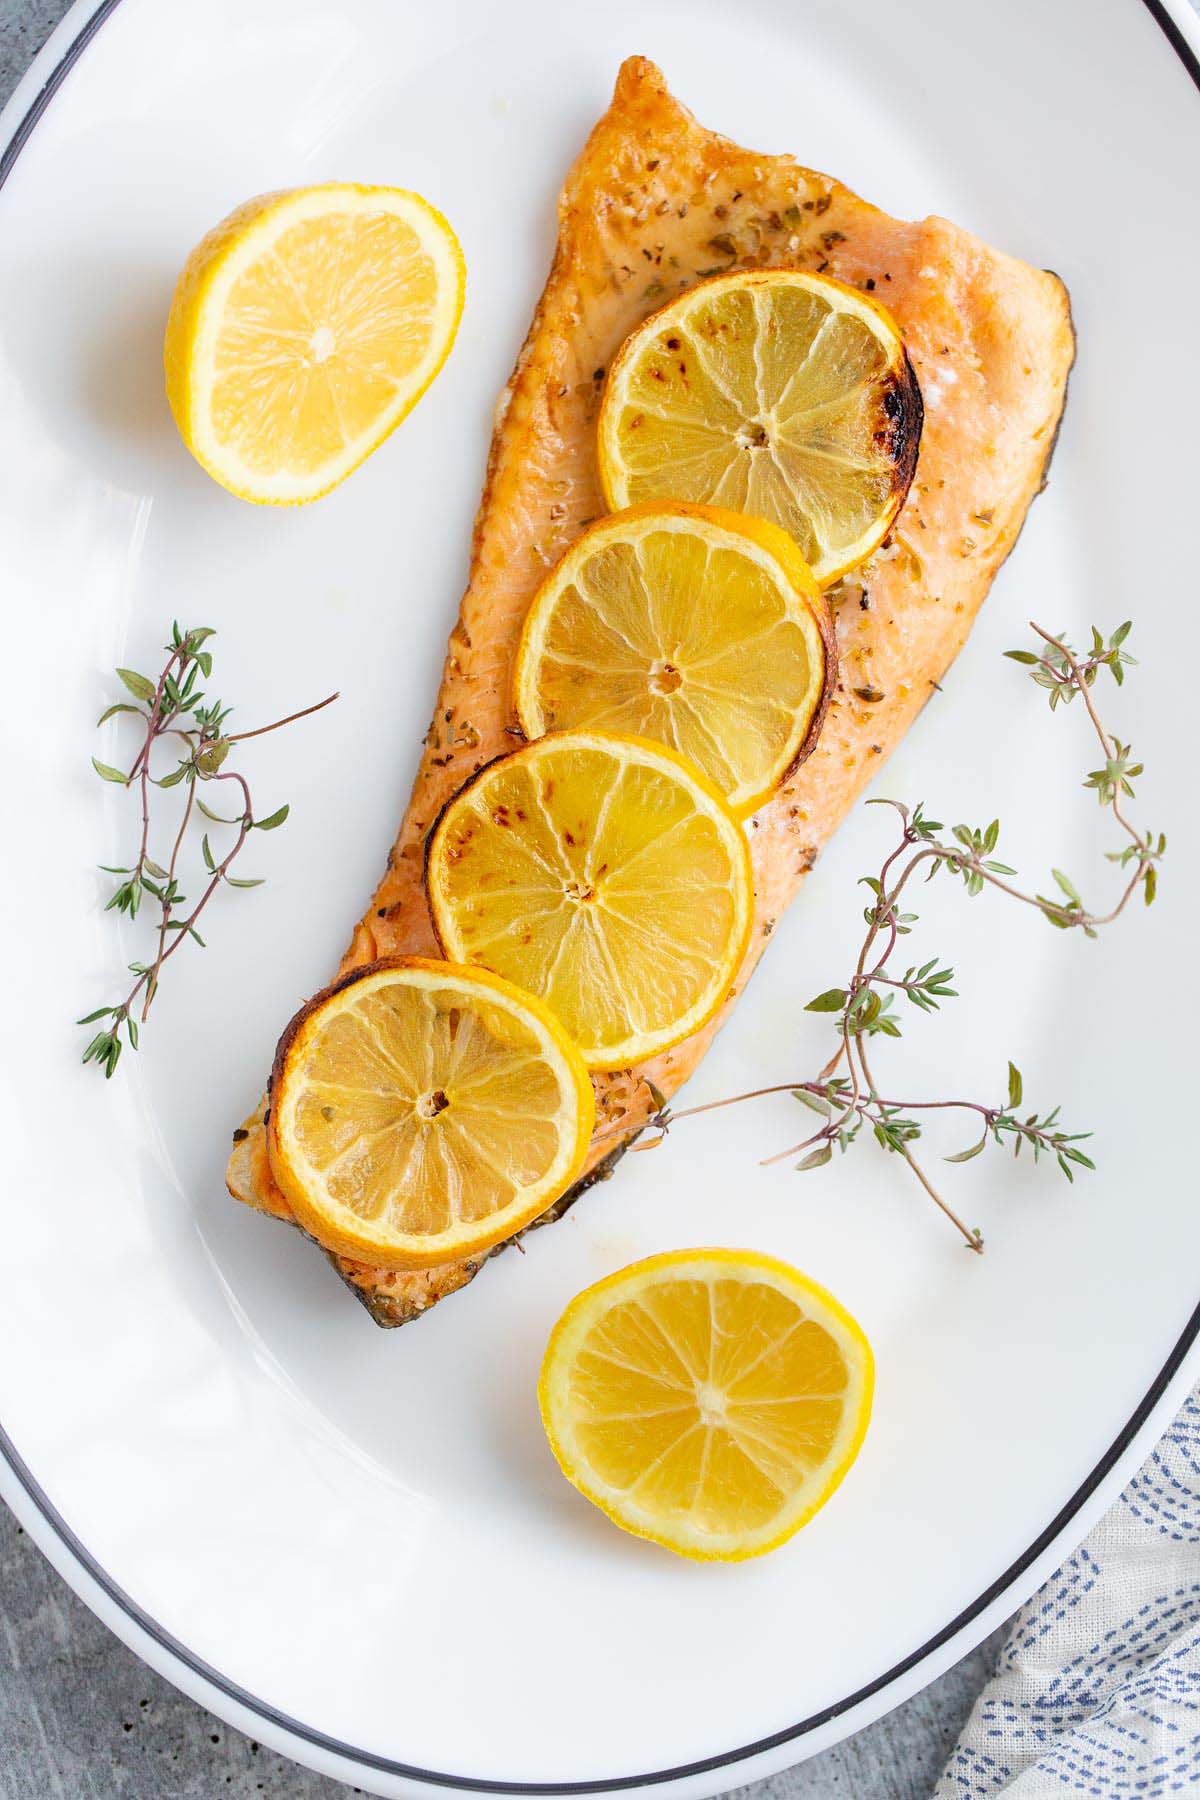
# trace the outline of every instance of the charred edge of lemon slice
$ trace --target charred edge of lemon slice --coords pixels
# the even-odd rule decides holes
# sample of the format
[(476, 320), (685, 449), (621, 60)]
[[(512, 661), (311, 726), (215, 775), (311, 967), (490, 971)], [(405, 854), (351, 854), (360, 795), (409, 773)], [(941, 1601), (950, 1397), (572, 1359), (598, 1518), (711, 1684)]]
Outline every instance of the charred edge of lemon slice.
[(821, 736), (837, 688), (840, 665), (838, 641), (835, 622), (828, 604), (824, 602), (821, 607), (813, 610), (824, 648), (825, 676), (823, 687), (804, 739), (770, 795), (760, 802), (756, 811), (769, 804), (782, 785), (791, 778), (813, 753)]
[[(836, 692), (840, 666), (839, 647), (836, 624), (830, 604), (795, 542), (787, 532), (771, 521), (755, 519), (753, 524), (772, 540), (773, 552), (788, 574), (793, 586), (802, 596), (818, 628), (824, 652), (824, 678), (821, 692), (813, 712), (806, 735), (773, 789), (752, 811), (756, 812), (769, 803), (779, 789), (808, 759), (816, 748)], [(812, 582), (815, 593), (808, 592), (807, 581)], [(700, 511), (712, 511), (717, 509), (696, 508)]]
[(893, 490), (895, 509), (892, 514), (892, 523), (906, 501), (916, 470), (924, 424), (925, 410), (920, 384), (906, 346), (901, 339), (901, 371), (891, 373), (891, 380), (883, 395), (883, 407), (891, 423), (886, 448), (894, 469)]
[[(710, 798), (735, 827), (748, 900), (730, 984), (702, 1019), (656, 1046), (653, 1056), (661, 1055), (703, 1030), (736, 993), (753, 930), (755, 885), (753, 864), (745, 822), (737, 817), (712, 781), (678, 752), (651, 739), (588, 728), (582, 735), (598, 739), (610, 738), (614, 743), (632, 745), (674, 764)], [(457, 965), (450, 960), (437, 915), (430, 878), (430, 867), (436, 841), (451, 809), (473, 789), (497, 764), (535, 749), (546, 737), (501, 753), (482, 765), (450, 796), (437, 813), (425, 839), (422, 876), (434, 934), (450, 966), (472, 973), (479, 971), (490, 973), (486, 964)], [(592, 1076), (638, 1066), (638, 1061), (585, 1060)], [(566, 1029), (538, 996), (529, 996), (554, 1019), (559, 1031)], [(550, 733), (547, 737), (574, 735)], [(524, 998), (528, 990), (517, 988)]]
[[(643, 342), (658, 330), (665, 316), (679, 311), (681, 302), (691, 303), (702, 291), (728, 287), (747, 288), (770, 285), (773, 277), (801, 277), (801, 284), (816, 289), (827, 287), (849, 297), (857, 313), (870, 312), (883, 322), (899, 349), (899, 367), (889, 367), (887, 384), (882, 388), (882, 405), (889, 422), (883, 446), (892, 468), (891, 497), (866, 545), (856, 548), (855, 556), (818, 576), (820, 586), (827, 588), (874, 553), (891, 530), (906, 501), (915, 475), (925, 419), (923, 394), (898, 322), (882, 302), (836, 277), (800, 269), (783, 267), (769, 270), (733, 269), (691, 284), (649, 314), (627, 335), (610, 365), (602, 389), (596, 429), (603, 442), (608, 408), (625, 368)], [(598, 473), (604, 499), (611, 512), (622, 509), (628, 502), (611, 487), (605, 456), (600, 456)]]
[(923, 398), (919, 382), (906, 346), (900, 339), (900, 367), (891, 370), (882, 394), (882, 407), (889, 421), (884, 445), (892, 466), (891, 497), (874, 531), (854, 549), (852, 554), (822, 574), (821, 585), (827, 588), (869, 559), (887, 539), (907, 501), (917, 469), (925, 415)]
[[(543, 1001), (486, 968), (413, 955), (380, 958), (345, 972), (307, 1001), (287, 1023), (277, 1045), (268, 1082), (266, 1107), (262, 1121), (267, 1137), (268, 1158), (274, 1180), (291, 1203), (291, 1183), (281, 1178), (284, 1160), (278, 1149), (278, 1129), (274, 1101), (283, 1079), (289, 1052), (306, 1024), (328, 1001), (359, 982), (379, 974), (414, 970), (461, 981), (471, 987), (491, 987), (500, 995), (514, 998), (537, 1019), (560, 1049), (574, 1076), (577, 1097), (587, 1128), (557, 1191), (540, 1210), (485, 1239), (461, 1256), (476, 1261), (475, 1273), (485, 1259), (548, 1216), (558, 1217), (601, 1173), (583, 1174), (595, 1127), (595, 1094), (591, 1079), (561, 1023)], [(445, 1254), (414, 1255), (405, 1261), (323, 1240), (297, 1215), (296, 1226), (338, 1264), (354, 1267), (385, 1268), (401, 1274), (437, 1268), (446, 1262)], [(372, 1312), (372, 1304), (341, 1267), (339, 1271)], [(403, 1316), (375, 1322), (394, 1324), (406, 1322)], [(460, 1261), (460, 1252), (451, 1251), (451, 1260)]]
[[(922, 391), (898, 322), (887, 308), (875, 298), (834, 277), (800, 269), (780, 268), (767, 270), (733, 270), (692, 283), (649, 314), (628, 334), (610, 365), (603, 386), (599, 410), (600, 430), (617, 378), (645, 339), (653, 336), (664, 316), (680, 310), (680, 301), (692, 302), (703, 292), (725, 287), (745, 289), (771, 285), (773, 276), (802, 276), (804, 285), (814, 288), (828, 287), (852, 298), (855, 312), (871, 312), (884, 323), (900, 349), (900, 370), (889, 370), (890, 381), (883, 391), (883, 405), (891, 423), (885, 448), (896, 472), (894, 490), (900, 497), (897, 506), (902, 505), (915, 474), (925, 416)], [(602, 460), (599, 477), (611, 510), (619, 510), (607, 483)]]
[(267, 1086), (267, 1104), (262, 1123), (270, 1130), (273, 1118), (273, 1099), (282, 1081), (288, 1054), (299, 1032), (312, 1016), (331, 999), (365, 978), (392, 969), (400, 969), (414, 966), (434, 970), (439, 966), (434, 959), (397, 957), (378, 959), (345, 972), (306, 1001), (287, 1023), (277, 1043)]

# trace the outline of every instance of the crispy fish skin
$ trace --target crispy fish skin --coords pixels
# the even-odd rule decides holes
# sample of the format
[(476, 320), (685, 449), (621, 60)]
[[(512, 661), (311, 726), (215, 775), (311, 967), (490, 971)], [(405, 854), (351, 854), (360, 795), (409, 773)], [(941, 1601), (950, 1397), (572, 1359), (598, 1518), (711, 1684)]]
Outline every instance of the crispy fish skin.
[[(1075, 350), (1068, 296), (1059, 278), (999, 253), (947, 221), (899, 222), (788, 157), (755, 154), (703, 129), (671, 95), (655, 65), (635, 56), (621, 66), (611, 107), (595, 127), (561, 194), (556, 258), (516, 368), (499, 404), (484, 493), (475, 528), (469, 585), (451, 635), (440, 693), (408, 808), (382, 880), (341, 964), (342, 973), (389, 954), (438, 954), (422, 879), (425, 839), (441, 808), (471, 774), (515, 744), (510, 695), (512, 661), (526, 610), (547, 569), (604, 509), (596, 468), (596, 421), (606, 370), (630, 330), (679, 290), (712, 273), (741, 268), (789, 267), (819, 270), (875, 294), (897, 319), (923, 392), (925, 420), (914, 482), (887, 547), (833, 591), (841, 674), (814, 753), (748, 824), (756, 887), (756, 919), (750, 948), (726, 1009), (692, 1039), (637, 1069), (596, 1077), (598, 1121), (585, 1176), (539, 1223), (560, 1215), (589, 1181), (606, 1172), (654, 1111), (649, 1082), (669, 1096), (691, 1075), (821, 848), (920, 711), (954, 659), (1045, 478)], [(486, 1258), (419, 1272), (389, 1273), (334, 1257), (335, 1266), (381, 1326), (405, 1323), (472, 1279)], [(271, 1176), (260, 1109), (239, 1131), (226, 1179), (234, 1197), (284, 1220), (292, 1216)]]

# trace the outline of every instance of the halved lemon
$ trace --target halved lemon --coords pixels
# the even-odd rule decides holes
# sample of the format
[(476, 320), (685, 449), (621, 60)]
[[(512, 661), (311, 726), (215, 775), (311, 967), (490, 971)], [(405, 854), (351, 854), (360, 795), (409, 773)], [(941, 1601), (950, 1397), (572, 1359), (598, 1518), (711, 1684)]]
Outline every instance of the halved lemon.
[(836, 666), (835, 638), (826, 605), (793, 540), (777, 526), (714, 508), (664, 503), (636, 507), (596, 522), (569, 550), (535, 596), (520, 641), (514, 672), (514, 706), (527, 738), (577, 726), (612, 730), (662, 742), (689, 758), (719, 789), (739, 817), (752, 812), (813, 747), (831, 690)]
[(259, 503), (288, 504), (314, 500), (345, 478), (404, 418), (436, 376), (451, 348), (463, 307), (466, 265), (448, 221), (419, 195), (400, 189), (332, 183), (262, 196), (240, 206), (193, 249), (176, 286), (163, 348), (168, 398), (184, 442), (210, 475), (237, 495)]
[(695, 1560), (739, 1560), (762, 1554), (789, 1539), (829, 1499), (857, 1455), (868, 1427), (873, 1389), (873, 1353), (859, 1325), (823, 1287), (781, 1261), (749, 1250), (695, 1249), (653, 1256), (600, 1281), (571, 1302), (551, 1334), (541, 1373), (538, 1401), (551, 1447), (567, 1479), (622, 1528)]
[(554, 733), (488, 765), (448, 804), (430, 838), (425, 872), (433, 919), (442, 948), (455, 962), (489, 967), (543, 1000), (559, 1018), (590, 1068), (621, 1068), (640, 1061), (689, 1036), (712, 1015), (731, 989), (747, 945), (754, 901), (746, 835), (716, 789), (677, 753), (647, 741), (599, 732)]
[(625, 341), (608, 375), (599, 422), (600, 474), (610, 508), (663, 498), (708, 503), (771, 520), (793, 536), (819, 583), (825, 587), (878, 548), (905, 500), (915, 468), (923, 415), (920, 391), (897, 325), (885, 309), (863, 294), (825, 276), (773, 269), (730, 274), (696, 285), (650, 317)]
[(370, 964), (320, 994), (298, 1013), (279, 1042), (271, 1082), (268, 1140), (271, 1169), (301, 1225), (328, 1249), (389, 1269), (423, 1268), (478, 1254), (511, 1235), (547, 1209), (580, 1175), (594, 1124), (594, 1097), (587, 1071), (561, 1026), (542, 1004), (493, 975), (416, 957)]

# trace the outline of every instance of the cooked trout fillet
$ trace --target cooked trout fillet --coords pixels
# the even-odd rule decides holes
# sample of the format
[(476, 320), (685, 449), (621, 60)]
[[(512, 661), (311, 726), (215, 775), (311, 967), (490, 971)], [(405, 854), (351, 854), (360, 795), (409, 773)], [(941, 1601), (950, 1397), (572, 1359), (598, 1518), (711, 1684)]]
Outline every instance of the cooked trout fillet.
[[(342, 973), (386, 955), (437, 952), (422, 876), (425, 839), (441, 808), (468, 776), (515, 744), (510, 695), (512, 659), (527, 608), (545, 572), (603, 507), (596, 466), (596, 418), (607, 367), (630, 330), (677, 291), (712, 273), (741, 268), (790, 267), (824, 271), (876, 295), (897, 319), (924, 395), (925, 421), (915, 479), (891, 538), (876, 556), (832, 591), (841, 659), (837, 690), (814, 754), (748, 824), (756, 885), (756, 922), (730, 1007), (823, 846), (919, 712), (954, 659), (1043, 479), (1061, 413), (1074, 346), (1068, 297), (1060, 280), (990, 248), (942, 218), (900, 222), (788, 157), (758, 155), (702, 128), (669, 93), (658, 67), (635, 56), (620, 69), (612, 104), (593, 131), (561, 194), (556, 258), (516, 369), (500, 401), (465, 598), (450, 638), (442, 684), (409, 805), (381, 883), (342, 960)], [(639, 1068), (596, 1076), (598, 1122), (584, 1178), (543, 1220), (559, 1216), (587, 1185), (607, 1173), (654, 1109), (650, 1083), (669, 1096), (694, 1072), (724, 1013), (691, 1039)], [(486, 1257), (430, 1270), (396, 1273), (332, 1258), (380, 1325), (401, 1325), (471, 1280)], [(233, 1196), (283, 1220), (292, 1216), (270, 1173), (263, 1123), (266, 1102), (236, 1133), (227, 1181)]]

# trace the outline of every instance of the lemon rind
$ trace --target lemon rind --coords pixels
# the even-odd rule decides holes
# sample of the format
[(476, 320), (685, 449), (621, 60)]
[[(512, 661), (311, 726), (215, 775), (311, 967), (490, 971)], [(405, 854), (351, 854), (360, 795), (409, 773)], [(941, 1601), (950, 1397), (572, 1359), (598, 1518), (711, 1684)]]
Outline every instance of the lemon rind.
[[(870, 1421), (874, 1390), (874, 1357), (867, 1336), (849, 1311), (820, 1283), (779, 1259), (758, 1251), (692, 1247), (651, 1256), (607, 1276), (573, 1298), (554, 1326), (544, 1355), (538, 1386), (539, 1411), (552, 1453), (566, 1479), (619, 1528), (692, 1561), (742, 1561), (763, 1555), (787, 1542), (820, 1511), (840, 1485), (859, 1454)], [(631, 1508), (612, 1487), (596, 1478), (572, 1440), (566, 1394), (573, 1359), (588, 1332), (608, 1308), (603, 1303), (623, 1290), (635, 1294), (662, 1271), (690, 1269), (702, 1280), (719, 1268), (750, 1271), (802, 1305), (831, 1335), (842, 1351), (849, 1375), (843, 1428), (823, 1468), (765, 1525), (753, 1533), (700, 1535), (667, 1528), (644, 1509)]]
[(812, 671), (809, 689), (786, 747), (758, 787), (746, 786), (722, 797), (738, 819), (745, 820), (770, 798), (799, 762), (815, 721), (822, 711), (832, 660), (826, 630), (828, 619), (821, 592), (795, 541), (776, 523), (711, 505), (678, 501), (646, 501), (594, 521), (569, 548), (538, 589), (527, 612), (515, 656), (512, 689), (514, 710), (525, 736), (532, 741), (548, 734), (537, 691), (536, 677), (558, 594), (589, 557), (608, 542), (634, 542), (653, 531), (694, 533), (743, 555), (763, 569), (779, 588), (799, 602), (790, 612), (804, 630)]
[[(353, 473), (411, 412), (441, 370), (453, 347), (465, 302), (465, 260), (459, 243), (447, 219), (420, 194), (408, 190), (352, 183), (331, 183), (267, 194), (245, 203), (210, 233), (194, 251), (175, 291), (164, 344), (164, 365), (169, 402), (187, 449), (214, 480), (238, 497), (263, 505), (300, 505), (321, 498)], [(197, 379), (201, 371), (210, 371), (225, 300), (238, 277), (286, 228), (331, 210), (331, 202), (344, 211), (389, 211), (413, 226), (437, 270), (438, 305), (431, 326), (428, 353), (370, 428), (314, 475), (264, 477), (216, 439), (201, 398), (211, 384)]]
[(426, 888), (435, 935), (448, 960), (468, 968), (488, 967), (470, 958), (457, 931), (452, 910), (441, 889), (439, 869), (442, 842), (455, 808), (503, 762), (549, 753), (547, 747), (560, 747), (568, 740), (593, 743), (608, 751), (634, 750), (640, 755), (670, 766), (670, 772), (695, 786), (719, 819), (741, 879), (735, 880), (740, 924), (725, 964), (726, 979), (690, 1008), (685, 1016), (660, 1034), (631, 1034), (618, 1045), (606, 1049), (573, 1040), (587, 1068), (594, 1073), (630, 1068), (680, 1044), (702, 1029), (728, 1000), (745, 957), (752, 929), (754, 908), (753, 870), (747, 838), (741, 823), (711, 780), (675, 750), (647, 738), (596, 730), (553, 732), (488, 764), (459, 789), (443, 809), (427, 839), (425, 872)]
[[(838, 291), (843, 309), (856, 314), (888, 352), (888, 366), (910, 396), (915, 396), (913, 407), (918, 428), (923, 418), (920, 390), (898, 326), (884, 305), (832, 276), (800, 269), (739, 270), (696, 283), (647, 316), (625, 339), (612, 362), (604, 386), (597, 428), (599, 476), (602, 491), (610, 513), (627, 509), (631, 503), (628, 476), (622, 461), (616, 436), (616, 420), (629, 370), (642, 344), (660, 330), (666, 315), (683, 317), (715, 289), (741, 290), (774, 283), (802, 286), (816, 292)], [(872, 525), (851, 544), (842, 548), (835, 561), (822, 562), (811, 569), (820, 587), (826, 590), (880, 547), (906, 500), (916, 459), (914, 451), (908, 478), (893, 494)]]
[[(387, 958), (350, 972), (303, 1007), (281, 1036), (272, 1073), (268, 1119), (268, 1151), (274, 1176), (302, 1227), (327, 1250), (374, 1266), (401, 1271), (425, 1269), (486, 1253), (532, 1222), (566, 1193), (582, 1174), (595, 1125), (595, 1092), (581, 1057), (557, 1018), (542, 1002), (491, 971), (419, 957)], [(495, 1215), (485, 1228), (478, 1224), (432, 1238), (422, 1235), (371, 1231), (344, 1208), (329, 1198), (314, 1198), (319, 1182), (301, 1178), (301, 1159), (293, 1153), (295, 1104), (302, 1088), (293, 1089), (289, 1078), (322, 1020), (329, 1017), (340, 995), (369, 981), (381, 985), (399, 976), (412, 977), (412, 985), (435, 987), (461, 985), (467, 995), (485, 990), (489, 1005), (499, 1005), (529, 1029), (531, 1022), (540, 1029), (543, 1053), (559, 1073), (565, 1108), (568, 1092), (574, 1096), (576, 1116), (573, 1142), (560, 1132), (560, 1155), (542, 1180)]]

